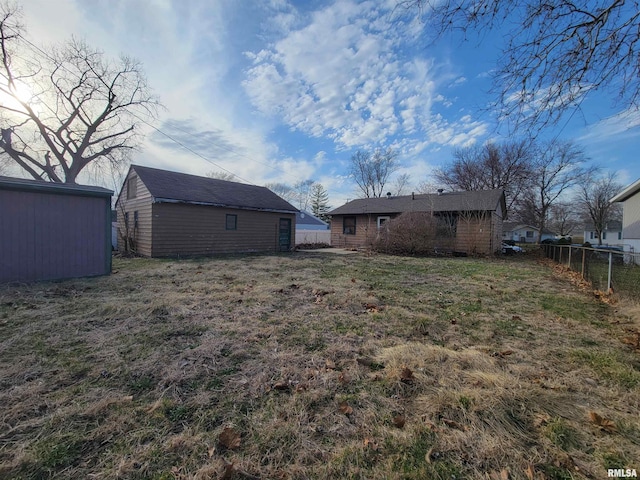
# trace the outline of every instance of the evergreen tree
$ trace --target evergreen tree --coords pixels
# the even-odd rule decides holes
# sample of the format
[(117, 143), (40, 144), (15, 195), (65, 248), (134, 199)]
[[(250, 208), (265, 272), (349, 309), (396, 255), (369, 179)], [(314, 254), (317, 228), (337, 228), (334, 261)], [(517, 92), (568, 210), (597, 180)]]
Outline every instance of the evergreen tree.
[(328, 202), (328, 193), (320, 183), (314, 183), (311, 188), (311, 202), (310, 202), (313, 215), (325, 221), (329, 220), (327, 213), (331, 208)]

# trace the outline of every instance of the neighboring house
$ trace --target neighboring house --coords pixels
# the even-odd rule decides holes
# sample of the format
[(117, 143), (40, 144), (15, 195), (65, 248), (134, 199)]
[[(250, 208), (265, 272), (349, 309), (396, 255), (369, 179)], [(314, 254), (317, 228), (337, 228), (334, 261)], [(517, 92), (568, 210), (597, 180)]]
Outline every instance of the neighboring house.
[(469, 191), (428, 194), (375, 198), (367, 198), (354, 200), (330, 212), (331, 218), (331, 245), (338, 247), (356, 248), (369, 245), (376, 239), (380, 228), (387, 222), (405, 212), (422, 212), (432, 214), (438, 221), (442, 219), (447, 225), (448, 243), (454, 251), (469, 253), (490, 254), (501, 250), (503, 216), (506, 209), (503, 190), (487, 190), (485, 191)]
[(515, 222), (505, 222), (503, 226), (503, 240), (509, 240), (520, 243), (539, 243), (542, 241), (555, 238), (555, 234), (547, 229), (543, 229), (541, 238), (539, 238), (538, 232), (538, 228), (530, 225), (514, 223)]
[(295, 215), (298, 210), (286, 201), (268, 189), (263, 187), (133, 165), (129, 170), (116, 203), (118, 215), (118, 247), (120, 251), (134, 250), (138, 254), (154, 257), (206, 255), (247, 252), (267, 252), (288, 251), (292, 249), (295, 232)]
[[(614, 220), (606, 223), (604, 230), (602, 233), (602, 245), (623, 245), (623, 233), (622, 222), (618, 220)], [(584, 242), (588, 242), (593, 245), (599, 244), (598, 235), (593, 224), (586, 224), (584, 230)]]
[(330, 244), (330, 235), (329, 224), (306, 211), (301, 211), (296, 214), (296, 228), (295, 245), (306, 244), (323, 243)]
[[(640, 178), (638, 180), (625, 188), (610, 200), (612, 202), (621, 202), (623, 207), (622, 232), (622, 237), (625, 245), (629, 245), (634, 253), (640, 252)], [(640, 258), (636, 255), (636, 259)]]
[(104, 275), (111, 273), (111, 205), (112, 191), (98, 187), (66, 184), (6, 177), (0, 177), (0, 282), (27, 282)]

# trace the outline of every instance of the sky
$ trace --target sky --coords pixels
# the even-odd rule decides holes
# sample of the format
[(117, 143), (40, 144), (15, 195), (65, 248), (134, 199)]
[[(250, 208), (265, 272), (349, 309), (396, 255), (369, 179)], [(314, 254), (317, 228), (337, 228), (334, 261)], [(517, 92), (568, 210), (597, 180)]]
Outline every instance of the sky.
[[(432, 171), (451, 162), (454, 149), (509, 140), (496, 126), (496, 118), (486, 108), (490, 101), (491, 73), (500, 54), (501, 38), (498, 32), (464, 42), (453, 36), (432, 43), (425, 24), (414, 16), (400, 13), (394, 0), (288, 1), (282, 0), (22, 0), (23, 20), (29, 39), (45, 49), (76, 36), (115, 59), (124, 54), (139, 60), (153, 89), (165, 107), (147, 129), (145, 141), (132, 157), (132, 163), (200, 175), (215, 171), (232, 172), (240, 181), (260, 185), (276, 182), (290, 184), (311, 179), (325, 186), (332, 208), (359, 196), (354, 180), (349, 175), (350, 157), (357, 151), (391, 147), (397, 151), (400, 168), (395, 175), (408, 174), (411, 180), (407, 194), (422, 182), (432, 183)], [(640, 162), (636, 151), (640, 143), (640, 112), (619, 107), (608, 96), (585, 101), (579, 114), (569, 115), (543, 135), (575, 142), (584, 149), (591, 162), (616, 173), (624, 186), (640, 178)], [(116, 189), (121, 186), (105, 180), (104, 185)]]

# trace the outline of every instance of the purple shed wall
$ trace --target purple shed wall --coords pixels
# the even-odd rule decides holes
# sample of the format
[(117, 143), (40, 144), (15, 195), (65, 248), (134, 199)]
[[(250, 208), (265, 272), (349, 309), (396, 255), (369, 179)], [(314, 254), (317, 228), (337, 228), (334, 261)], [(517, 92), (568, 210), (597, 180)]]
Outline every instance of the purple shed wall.
[(111, 267), (111, 246), (110, 192), (106, 190), (96, 196), (95, 187), (92, 195), (76, 187), (47, 186), (35, 181), (35, 188), (18, 189), (14, 188), (5, 189), (0, 181), (0, 282), (27, 282), (109, 274)]

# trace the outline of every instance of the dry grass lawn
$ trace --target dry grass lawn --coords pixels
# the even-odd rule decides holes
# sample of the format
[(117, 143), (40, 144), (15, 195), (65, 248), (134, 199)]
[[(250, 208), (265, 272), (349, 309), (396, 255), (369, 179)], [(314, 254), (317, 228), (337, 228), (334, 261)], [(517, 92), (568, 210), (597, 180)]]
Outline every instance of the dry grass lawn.
[(298, 253), (285, 255), (186, 260), (117, 259), (110, 277), (0, 288), (0, 478), (255, 479), (537, 479), (606, 478), (606, 468), (640, 468), (640, 406), (639, 307), (632, 305), (611, 305), (578, 288), (551, 266), (531, 259), (412, 258)]

